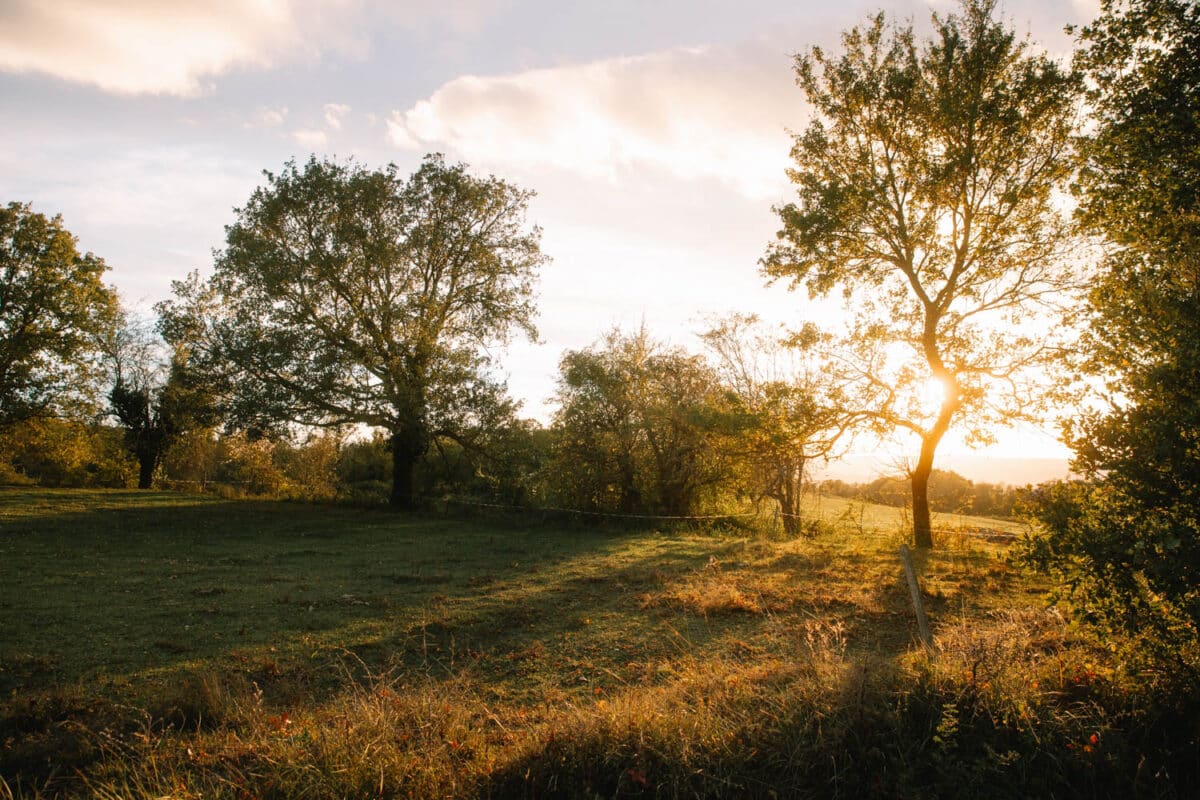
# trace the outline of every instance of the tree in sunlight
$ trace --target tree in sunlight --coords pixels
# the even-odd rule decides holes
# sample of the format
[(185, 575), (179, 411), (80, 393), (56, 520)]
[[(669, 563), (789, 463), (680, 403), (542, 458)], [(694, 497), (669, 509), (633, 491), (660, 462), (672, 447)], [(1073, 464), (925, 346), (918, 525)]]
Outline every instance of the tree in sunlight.
[(756, 316), (734, 315), (717, 321), (701, 336), (714, 358), (714, 367), (730, 405), (724, 451), (736, 463), (742, 489), (755, 499), (768, 498), (778, 502), (784, 533), (792, 537), (804, 531), (801, 503), (813, 465), (835, 456), (857, 416), (847, 409), (836, 372), (830, 370), (818, 352), (823, 337), (810, 325), (786, 338), (766, 332)]
[(437, 436), (474, 442), (473, 430), (510, 417), (514, 406), (493, 374), (489, 348), (507, 341), (515, 329), (535, 337), (533, 283), (543, 262), (539, 229), (525, 225), (525, 212), (531, 193), (494, 177), (481, 178), (430, 155), (406, 181), (392, 164), (383, 170), (313, 159), (301, 167), (292, 162), (255, 192), (227, 230), (227, 244), (208, 283), (195, 278), (175, 284), (176, 299), (159, 307), (167, 340), (195, 343), (192, 357), (226, 396), (232, 420), (253, 428), (280, 421), (309, 426), (367, 425), (387, 431), (393, 462), (392, 505), (414, 508), (413, 469)]
[(93, 407), (98, 396), (102, 371), (100, 342), (118, 322), (118, 302), (115, 292), (101, 281), (108, 268), (103, 260), (90, 253), (79, 254), (75, 237), (64, 228), (60, 217), (49, 218), (33, 211), (28, 204), (11, 203), (0, 207), (0, 426), (45, 416), (58, 416)]
[(995, 425), (1030, 416), (1038, 393), (1038, 368), (1052, 352), (1046, 314), (1054, 309), (1068, 278), (1063, 255), (1071, 238), (1055, 199), (1073, 169), (1070, 150), (1080, 81), (994, 20), (995, 0), (965, 0), (958, 15), (933, 16), (931, 37), (921, 42), (911, 27), (890, 25), (882, 14), (844, 34), (839, 56), (814, 48), (796, 59), (797, 81), (811, 105), (815, 119), (794, 139), (790, 176), (799, 197), (776, 209), (783, 226), (761, 263), (765, 274), (821, 296), (840, 286), (854, 311), (842, 367), (856, 376), (857, 396), (879, 433), (905, 431), (921, 443), (910, 473), (915, 544), (932, 548), (927, 487), (937, 447), (953, 424), (963, 424), (968, 441), (986, 441)]
[[(1072, 468), (1088, 480), (1043, 493), (1038, 510), (1044, 529), (1033, 550), (1038, 561), (1062, 572), (1074, 589), (1077, 607), (1112, 626), (1145, 634), (1150, 648), (1200, 643), (1200, 110), (1200, 6), (1184, 0), (1109, 1), (1096, 21), (1081, 30), (1077, 61), (1087, 76), (1095, 124), (1082, 144), (1084, 163), (1079, 183), (1079, 222), (1108, 243), (1099, 277), (1088, 297), (1089, 327), (1080, 345), (1083, 373), (1104, 390), (1100, 405), (1073, 422), (1067, 436), (1076, 453)], [(1192, 656), (1192, 678), (1200, 678), (1200, 660)]]
[(566, 353), (561, 360), (551, 459), (552, 485), (561, 502), (592, 510), (684, 516), (697, 513), (703, 500), (727, 475), (725, 462), (716, 447), (720, 417), (720, 393), (715, 374), (702, 358), (654, 341), (643, 328), (633, 335), (611, 330), (596, 346)]

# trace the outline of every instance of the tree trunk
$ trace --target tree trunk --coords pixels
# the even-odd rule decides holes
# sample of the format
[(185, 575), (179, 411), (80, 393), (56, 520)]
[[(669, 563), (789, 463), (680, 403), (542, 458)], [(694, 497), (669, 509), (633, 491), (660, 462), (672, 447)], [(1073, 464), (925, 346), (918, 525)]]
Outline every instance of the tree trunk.
[(912, 506), (914, 542), (917, 547), (931, 549), (933, 545), (931, 529), (931, 518), (928, 500), (928, 484), (932, 469), (934, 447), (928, 446), (923, 442), (921, 457), (911, 475)]
[(393, 433), (391, 444), (392, 449), (393, 471), (392, 489), (389, 502), (392, 508), (403, 510), (414, 510), (417, 506), (414, 485), (415, 469), (417, 462), (424, 453), (425, 441), (420, 432), (412, 429), (406, 429)]
[(642, 504), (641, 494), (636, 485), (636, 472), (632, 456), (624, 454), (618, 457), (618, 465), (620, 485), (620, 499), (618, 508), (623, 513), (631, 514), (640, 512)]
[(943, 403), (933, 427), (923, 436), (919, 459), (910, 476), (911, 480), (914, 542), (916, 547), (932, 549), (931, 517), (928, 499), (928, 484), (933, 468), (935, 452), (938, 445), (948, 429), (953, 416), (961, 405), (957, 382), (947, 381), (947, 396)]
[(139, 468), (138, 489), (150, 489), (152, 485), (154, 473), (156, 469), (158, 461), (158, 454), (151, 452), (139, 452), (137, 456), (139, 464)]
[(793, 481), (790, 475), (781, 476), (778, 499), (780, 503), (784, 534), (790, 538), (797, 536), (800, 532), (802, 527), (802, 521), (800, 517), (800, 510)]

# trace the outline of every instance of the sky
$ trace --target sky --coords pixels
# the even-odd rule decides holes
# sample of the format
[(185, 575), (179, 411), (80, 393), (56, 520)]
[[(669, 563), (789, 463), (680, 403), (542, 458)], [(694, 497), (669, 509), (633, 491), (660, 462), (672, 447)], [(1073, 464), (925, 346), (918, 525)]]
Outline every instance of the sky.
[[(263, 180), (262, 173), (313, 154), (414, 171), (425, 153), (434, 151), (537, 192), (528, 217), (543, 229), (543, 250), (553, 259), (540, 276), (539, 343), (515, 343), (498, 358), (527, 415), (548, 420), (559, 358), (565, 350), (587, 347), (613, 326), (648, 328), (657, 338), (695, 350), (707, 316), (753, 311), (769, 321), (796, 326), (807, 320), (836, 324), (840, 307), (765, 282), (756, 265), (779, 225), (771, 206), (787, 201), (790, 138), (809, 118), (792, 73), (793, 55), (815, 45), (835, 48), (841, 33), (879, 10), (922, 27), (932, 12), (953, 12), (953, 2), (763, 0), (171, 0), (0, 0), (0, 202), (25, 201), (44, 214), (60, 214), (82, 248), (103, 257), (126, 305), (144, 312), (170, 296), (170, 283), (195, 270), (207, 275), (236, 209)], [(1072, 45), (1064, 25), (1086, 23), (1098, 12), (1098, 0), (1006, 0), (1000, 14), (1047, 52), (1065, 59)], [(1030, 428), (1004, 434), (997, 446), (974, 456), (953, 440), (942, 445), (946, 458), (987, 479), (986, 464), (1033, 456), (1062, 459), (1067, 452), (1046, 432)]]

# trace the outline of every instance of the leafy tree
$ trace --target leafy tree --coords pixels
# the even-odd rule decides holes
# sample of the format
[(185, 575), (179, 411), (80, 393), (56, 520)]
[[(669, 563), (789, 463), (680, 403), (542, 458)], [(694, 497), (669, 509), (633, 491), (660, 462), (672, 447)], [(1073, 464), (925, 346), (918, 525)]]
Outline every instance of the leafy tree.
[(764, 333), (756, 316), (735, 315), (717, 322), (702, 338), (715, 357), (717, 375), (732, 405), (726, 448), (739, 465), (743, 486), (756, 499), (764, 497), (777, 501), (786, 535), (794, 536), (803, 531), (801, 504), (810, 466), (815, 460), (831, 458), (850, 427), (855, 415), (845, 412), (836, 374), (814, 356), (821, 336), (810, 326), (785, 341)]
[(10, 203), (0, 209), (0, 426), (35, 417), (60, 414), (93, 400), (99, 374), (99, 341), (116, 323), (118, 306), (115, 292), (101, 281), (107, 267), (101, 259), (90, 253), (79, 255), (76, 239), (63, 226), (61, 217), (48, 218), (32, 211), (28, 204)]
[[(937, 447), (953, 424), (965, 423), (970, 438), (986, 439), (994, 425), (1029, 415), (1036, 367), (1051, 352), (1043, 331), (1028, 323), (1055, 298), (1065, 279), (1061, 258), (1069, 233), (1055, 206), (1055, 191), (1071, 173), (1069, 148), (1076, 112), (1077, 78), (1031, 48), (993, 19), (994, 0), (965, 0), (960, 15), (934, 16), (932, 37), (919, 43), (911, 27), (888, 27), (882, 14), (843, 35), (843, 53), (834, 57), (817, 48), (797, 58), (795, 73), (816, 117), (794, 141), (792, 178), (799, 199), (776, 209), (784, 225), (761, 263), (765, 274), (822, 296), (839, 284), (856, 309), (849, 349), (863, 396), (880, 430), (903, 430), (921, 441), (911, 473), (915, 543), (932, 547), (927, 489)], [(941, 401), (921, 401), (929, 384), (940, 390)]]
[(549, 450), (550, 432), (531, 420), (510, 419), (477, 430), (479, 437), (467, 448), (452, 440), (435, 442), (435, 452), (428, 454), (422, 466), (423, 478), (434, 486), (450, 493), (469, 495), (507, 506), (531, 506), (538, 500), (541, 492), (540, 479)]
[(1038, 513), (1046, 530), (1034, 549), (1037, 560), (1063, 571), (1078, 591), (1077, 600), (1096, 617), (1129, 630), (1153, 631), (1155, 643), (1200, 640), (1200, 101), (1200, 6), (1184, 0), (1107, 1), (1099, 18), (1081, 31), (1077, 62), (1087, 75), (1095, 125), (1083, 144), (1084, 163), (1079, 182), (1080, 224), (1109, 242), (1101, 274), (1089, 297), (1090, 327), (1080, 346), (1084, 374), (1107, 389), (1104, 406), (1076, 420), (1067, 435), (1077, 454), (1072, 467), (1091, 482), (1063, 485), (1042, 493)]
[(177, 299), (160, 307), (168, 341), (196, 342), (193, 360), (225, 394), (233, 419), (251, 427), (282, 421), (311, 426), (369, 425), (388, 432), (393, 462), (392, 505), (414, 507), (413, 468), (437, 436), (470, 441), (471, 432), (512, 408), (501, 385), (490, 377), (487, 346), (507, 340), (514, 328), (535, 336), (533, 283), (544, 258), (539, 248), (540, 230), (525, 228), (524, 215), (531, 194), (495, 177), (473, 177), (463, 165), (447, 165), (440, 156), (429, 156), (411, 177), (402, 180), (393, 164), (382, 170), (313, 159), (301, 167), (292, 162), (254, 193), (227, 230), (227, 244), (207, 285), (195, 277), (175, 286)]
[(186, 348), (176, 347), (167, 365), (162, 363), (159, 350), (149, 332), (134, 325), (127, 325), (115, 333), (106, 346), (113, 384), (108, 396), (110, 410), (123, 428), (126, 447), (138, 462), (138, 489), (151, 489), (155, 473), (168, 449), (183, 435), (215, 426), (220, 420), (214, 397), (201, 378), (188, 368)]
[(597, 347), (566, 353), (561, 360), (558, 399), (560, 406), (554, 421), (555, 440), (551, 463), (555, 485), (564, 502), (594, 510), (686, 516), (697, 513), (706, 492), (712, 490), (727, 473), (715, 447), (720, 398), (716, 377), (701, 358), (657, 344), (643, 329), (631, 336), (612, 330)]

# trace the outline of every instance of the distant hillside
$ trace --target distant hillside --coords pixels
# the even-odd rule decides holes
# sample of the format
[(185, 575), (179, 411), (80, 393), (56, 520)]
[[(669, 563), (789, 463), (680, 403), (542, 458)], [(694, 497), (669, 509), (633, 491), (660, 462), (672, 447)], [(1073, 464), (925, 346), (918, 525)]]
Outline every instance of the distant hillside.
[[(1020, 486), (1069, 477), (1069, 463), (1066, 459), (1050, 458), (1012, 458), (964, 455), (947, 455), (936, 460), (936, 466), (941, 469), (952, 470), (974, 481)], [(855, 454), (831, 463), (815, 475), (818, 480), (837, 479), (854, 482), (866, 482), (882, 476), (896, 474), (904, 468), (900, 465), (886, 462), (872, 454)]]

